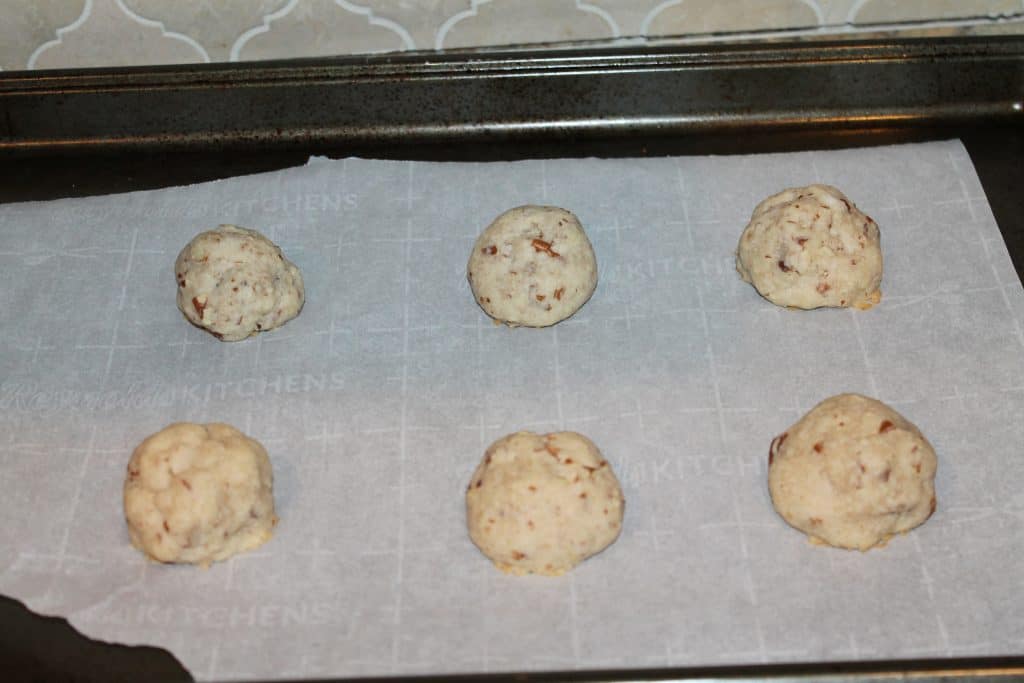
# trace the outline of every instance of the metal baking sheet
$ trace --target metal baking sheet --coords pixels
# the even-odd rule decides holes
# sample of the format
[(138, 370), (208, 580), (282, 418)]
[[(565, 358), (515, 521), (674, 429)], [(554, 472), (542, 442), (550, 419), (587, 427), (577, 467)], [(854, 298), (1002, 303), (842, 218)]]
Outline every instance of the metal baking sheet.
[[(72, 140), (59, 140), (61, 127), (51, 120), (46, 134), (40, 135), (27, 145), (24, 138), (6, 148), (22, 157), (16, 165), (10, 156), (1, 168), (6, 177), (15, 181), (5, 185), (6, 199), (30, 196), (72, 194), (133, 187), (139, 184), (166, 184), (174, 174), (186, 179), (201, 174), (224, 175), (271, 164), (285, 165), (295, 163), (295, 156), (287, 157), (279, 151), (282, 139), (299, 149), (334, 149), (340, 142), (351, 148), (373, 149), (377, 155), (445, 158), (467, 154), (490, 156), (548, 156), (559, 151), (568, 156), (591, 153), (622, 154), (623, 150), (654, 154), (710, 144), (715, 149), (734, 152), (752, 144), (753, 139), (733, 140), (700, 133), (700, 126), (688, 129), (684, 117), (680, 117), (674, 130), (679, 136), (670, 139), (657, 135), (659, 127), (632, 111), (632, 126), (620, 125), (614, 129), (630, 138), (624, 142), (610, 143), (605, 139), (610, 131), (599, 121), (575, 121), (573, 126), (545, 125), (533, 128), (554, 136), (573, 130), (578, 139), (537, 145), (529, 140), (538, 137), (529, 132), (528, 120), (507, 128), (505, 134), (496, 133), (492, 126), (489, 134), (504, 140), (504, 145), (494, 148), (473, 150), (473, 133), (457, 134), (452, 138), (464, 143), (458, 150), (415, 146), (431, 136), (420, 133), (400, 139), (402, 144), (380, 147), (381, 141), (391, 145), (396, 139), (362, 131), (348, 137), (306, 135), (309, 131), (283, 136), (241, 136), (235, 139), (230, 136), (149, 136), (136, 133), (105, 137), (98, 131), (87, 131)], [(1019, 253), (1013, 248), (1014, 240), (1019, 240), (1019, 227), (1012, 217), (1013, 195), (1000, 187), (1000, 181), (1019, 171), (1012, 162), (1014, 143), (1019, 151), (1019, 132), (1013, 125), (1013, 103), (1019, 92), (1012, 78), (1019, 77), (1019, 62), (1010, 59), (1002, 64), (1002, 75), (1010, 74), (1010, 82), (999, 81), (1003, 87), (994, 88), (990, 100), (971, 90), (975, 106), (969, 105), (970, 97), (964, 97), (965, 105), (955, 117), (944, 117), (935, 110), (919, 106), (916, 114), (906, 117), (899, 135), (930, 135), (936, 125), (954, 126), (968, 138), (974, 136), (975, 142), (968, 144), (978, 166), (988, 195), (996, 214), (1010, 217), (999, 221), (1013, 255)], [(856, 131), (856, 135), (822, 132), (828, 117), (813, 120), (813, 115), (807, 118), (807, 126), (801, 127), (798, 117), (791, 119), (766, 117), (759, 123), (756, 115), (748, 118), (744, 131), (759, 133), (762, 144), (801, 147), (809, 139), (814, 146), (836, 146), (859, 145), (879, 139), (879, 127), (889, 130), (900, 126), (900, 116), (886, 122), (886, 117), (876, 109), (874, 113), (861, 119), (851, 115), (837, 125)], [(29, 149), (51, 156), (56, 150), (74, 148), (108, 153), (143, 148), (158, 152), (177, 146), (186, 138), (198, 154), (190, 158), (180, 156), (146, 160), (122, 155), (112, 164), (89, 156), (78, 159), (83, 168), (95, 166), (104, 170), (83, 183), (81, 174), (59, 170), (64, 164), (51, 162), (38, 156), (26, 157), (19, 153)], [(72, 93), (77, 89), (94, 94), (101, 91), (113, 92), (125, 85), (123, 79), (106, 77), (107, 89), (102, 88), (103, 76), (63, 75), (64, 83), (36, 101), (36, 106), (46, 108), (64, 100), (61, 87)], [(1007, 45), (995, 50), (974, 44), (969, 54), (962, 52), (951, 58), (969, 72), (972, 67), (1007, 59)], [(996, 673), (1009, 671), (1003, 662), (966, 662), (966, 666)], [(893, 664), (894, 669), (942, 669), (941, 662), (911, 662)], [(1002, 137), (979, 134), (977, 127), (981, 124), (1010, 126)], [(247, 128), (246, 112), (233, 111), (232, 122), (235, 130), (253, 132), (258, 126)], [(733, 673), (753, 675), (783, 675), (786, 669), (732, 669)], [(226, 145), (239, 150), (239, 158), (223, 160), (213, 151)], [(890, 45), (886, 47), (891, 71), (899, 66), (898, 50)], [(949, 46), (931, 46), (926, 47), (941, 64), (943, 50), (949, 53)], [(922, 45), (914, 45), (910, 61), (925, 62)], [(880, 51), (865, 49), (860, 56), (866, 60), (877, 59)], [(648, 672), (649, 676), (685, 675), (686, 672)], [(813, 60), (804, 59), (800, 68), (814, 68)], [(10, 101), (12, 90), (3, 91), (5, 107)], [(129, 117), (120, 122), (137, 126), (141, 122)], [(846, 61), (857, 62), (857, 54), (850, 52), (846, 54)], [(927, 92), (914, 91), (923, 98), (917, 105), (927, 101)], [(203, 79), (199, 77), (192, 86), (203, 89)], [(238, 80), (220, 86), (230, 88), (240, 86)], [(800, 137), (807, 129), (815, 134), (811, 137)], [(543, 112), (533, 112), (536, 119), (543, 119)], [(631, 83), (644, 82), (643, 73)], [(957, 92), (971, 89), (960, 83)], [(174, 129), (165, 121), (163, 131)], [(321, 110), (320, 114), (329, 117), (331, 112)], [(859, 667), (853, 666), (846, 670), (855, 672)], [(505, 91), (498, 99), (510, 97)], [(554, 98), (554, 92), (548, 92), (547, 98)], [(33, 178), (33, 173), (48, 174)], [(850, 675), (868, 675), (861, 666), (861, 674)], [(185, 88), (187, 83), (183, 81), (178, 84)], [(302, 68), (309, 74), (308, 64)], [(135, 172), (123, 172), (124, 167)], [(138, 87), (140, 93), (148, 88)], [(558, 73), (556, 68), (549, 75)]]

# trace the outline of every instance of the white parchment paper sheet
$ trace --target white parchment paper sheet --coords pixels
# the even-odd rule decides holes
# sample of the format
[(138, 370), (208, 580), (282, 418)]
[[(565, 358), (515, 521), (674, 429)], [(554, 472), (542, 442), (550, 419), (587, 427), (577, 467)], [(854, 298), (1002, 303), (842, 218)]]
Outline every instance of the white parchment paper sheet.
[[(41, 612), (61, 614), (94, 638), (166, 646), (200, 678), (298, 676), (622, 667), (1024, 653), (1024, 458), (1024, 295), (968, 156), (959, 141), (871, 149), (735, 157), (533, 161), (485, 164), (315, 160), (303, 168), (167, 190), (0, 206), (0, 590)], [(768, 442), (816, 402), (840, 391), (866, 392), (891, 404), (920, 426), (939, 452), (938, 512), (920, 529), (868, 554), (812, 547), (773, 512), (765, 483)], [(507, 432), (522, 429), (583, 431), (598, 443), (623, 481), (628, 507), (619, 542), (563, 578), (511, 578), (498, 573), (469, 542), (464, 527), (463, 490), (486, 445)], [(128, 543), (120, 502), (125, 463), (138, 441), (174, 420), (228, 421), (265, 443), (273, 458), (280, 525), (270, 544), (207, 570), (149, 564)], [(787, 311), (763, 301), (733, 270), (733, 248), (756, 202), (782, 188), (816, 181), (838, 185), (881, 226), (886, 267), (882, 304), (870, 311)], [(592, 237), (600, 265), (599, 289), (576, 317), (547, 330), (494, 327), (472, 300), (463, 271), (475, 235), (500, 212), (521, 203), (551, 203), (575, 210)], [(223, 343), (186, 323), (174, 305), (173, 258), (193, 234), (225, 221), (257, 228), (279, 243), (305, 274), (308, 299), (303, 314), (283, 328), (240, 343)]]

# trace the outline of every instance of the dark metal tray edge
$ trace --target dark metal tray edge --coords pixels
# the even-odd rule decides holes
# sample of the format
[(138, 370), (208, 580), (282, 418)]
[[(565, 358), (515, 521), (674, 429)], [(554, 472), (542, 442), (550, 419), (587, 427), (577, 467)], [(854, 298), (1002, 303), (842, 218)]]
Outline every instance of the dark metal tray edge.
[(646, 135), (741, 135), (752, 132), (861, 130), (986, 122), (1018, 125), (1024, 118), (1024, 35), (992, 38), (934, 39), (700, 47), (629, 47), (525, 53), (431, 53), (188, 67), (150, 67), (0, 74), (0, 155), (136, 150), (301, 149), (310, 146), (478, 143)]

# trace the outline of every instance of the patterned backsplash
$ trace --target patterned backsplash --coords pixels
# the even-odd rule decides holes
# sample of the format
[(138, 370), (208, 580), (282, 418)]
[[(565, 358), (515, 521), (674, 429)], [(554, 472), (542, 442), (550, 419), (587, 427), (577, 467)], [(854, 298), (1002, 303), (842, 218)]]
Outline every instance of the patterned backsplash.
[(0, 0), (0, 67), (4, 70), (236, 61), (397, 51), (594, 41), (661, 39), (704, 41), (874, 33), (895, 31), (938, 32), (1024, 32), (1024, 0), (691, 0), (246, 0), (191, 0), (183, 3), (164, 0)]

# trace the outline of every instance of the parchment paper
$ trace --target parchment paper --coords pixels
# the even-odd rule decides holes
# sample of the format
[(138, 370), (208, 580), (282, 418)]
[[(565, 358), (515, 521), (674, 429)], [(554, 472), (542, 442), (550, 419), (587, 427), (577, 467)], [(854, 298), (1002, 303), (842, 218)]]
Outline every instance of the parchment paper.
[[(164, 191), (0, 206), (0, 590), (42, 613), (64, 615), (85, 634), (111, 641), (163, 645), (201, 679), (625, 667), (1024, 653), (1024, 458), (1024, 296), (968, 155), (958, 141), (846, 151), (734, 157), (531, 161), (483, 164), (313, 160), (306, 167)], [(939, 453), (938, 511), (922, 528), (868, 554), (813, 547), (774, 513), (765, 485), (768, 442), (821, 399), (843, 391), (865, 392), (891, 404), (922, 428)], [(597, 442), (623, 481), (627, 503), (623, 534), (612, 547), (563, 578), (509, 577), (497, 572), (468, 541), (462, 492), (488, 443), (516, 429), (582, 431)], [(227, 421), (265, 443), (273, 458), (280, 526), (265, 547), (208, 569), (150, 564), (128, 543), (120, 499), (126, 461), (137, 442), (174, 420)], [(881, 225), (886, 266), (881, 305), (869, 311), (783, 311), (760, 298), (734, 271), (732, 250), (756, 202), (782, 188), (816, 181), (837, 185)], [(573, 319), (542, 330), (496, 328), (473, 302), (463, 271), (474, 238), (498, 213), (520, 203), (551, 203), (575, 210), (588, 230), (600, 262), (600, 283), (591, 301)], [(224, 221), (260, 229), (304, 271), (308, 299), (302, 314), (283, 328), (244, 342), (223, 343), (186, 323), (174, 304), (173, 258), (194, 234)]]

